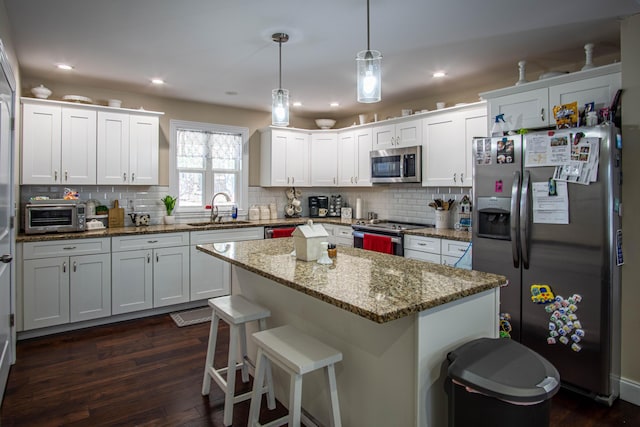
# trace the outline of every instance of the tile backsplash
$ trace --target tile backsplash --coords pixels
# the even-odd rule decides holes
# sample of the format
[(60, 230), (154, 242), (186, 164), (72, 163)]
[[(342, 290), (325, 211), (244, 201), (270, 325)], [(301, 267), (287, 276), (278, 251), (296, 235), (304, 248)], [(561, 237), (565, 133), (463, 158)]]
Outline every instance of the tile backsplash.
[[(308, 196), (320, 196), (342, 195), (343, 205), (352, 207), (355, 215), (356, 198), (362, 199), (362, 211), (365, 218), (369, 212), (376, 212), (379, 218), (407, 222), (435, 224), (435, 210), (427, 205), (434, 199), (453, 199), (459, 202), (465, 194), (471, 197), (471, 188), (423, 187), (419, 184), (398, 184), (356, 188), (351, 187), (335, 188), (330, 187), (298, 188), (302, 193), (302, 216), (308, 216)], [(119, 201), (120, 207), (125, 208), (125, 214), (136, 211), (150, 213), (152, 224), (160, 224), (165, 213), (164, 204), (159, 200), (170, 192), (168, 186), (151, 186), (147, 187), (131, 186), (75, 186), (81, 200), (96, 199), (102, 204), (112, 207), (115, 200)], [(246, 214), (247, 208), (253, 205), (268, 205), (275, 202), (280, 217), (284, 217), (284, 211), (287, 203), (286, 188), (248, 187), (248, 205), (240, 213)], [(57, 186), (32, 186), (26, 185), (21, 187), (20, 201), (25, 204), (32, 196), (48, 196), (52, 198), (61, 198), (65, 187)], [(178, 222), (187, 222), (198, 216), (206, 217), (207, 212), (186, 216), (176, 213)], [(458, 221), (457, 210), (454, 205), (452, 224)], [(132, 224), (125, 218), (125, 225)]]

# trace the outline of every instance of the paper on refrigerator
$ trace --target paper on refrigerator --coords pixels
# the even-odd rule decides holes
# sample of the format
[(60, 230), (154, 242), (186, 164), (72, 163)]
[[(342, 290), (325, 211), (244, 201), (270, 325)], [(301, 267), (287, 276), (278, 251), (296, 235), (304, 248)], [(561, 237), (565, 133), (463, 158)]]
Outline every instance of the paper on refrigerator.
[(549, 182), (534, 182), (532, 185), (533, 217), (533, 223), (562, 224), (569, 224), (569, 203), (567, 182), (556, 182), (556, 195), (549, 195)]

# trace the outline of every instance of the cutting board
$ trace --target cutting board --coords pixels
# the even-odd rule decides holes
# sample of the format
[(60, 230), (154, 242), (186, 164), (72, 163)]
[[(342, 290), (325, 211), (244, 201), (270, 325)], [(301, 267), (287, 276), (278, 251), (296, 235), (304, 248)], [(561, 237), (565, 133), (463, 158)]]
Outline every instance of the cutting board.
[(114, 200), (114, 207), (109, 209), (108, 216), (108, 228), (117, 227), (124, 227), (124, 208), (120, 208), (118, 200)]

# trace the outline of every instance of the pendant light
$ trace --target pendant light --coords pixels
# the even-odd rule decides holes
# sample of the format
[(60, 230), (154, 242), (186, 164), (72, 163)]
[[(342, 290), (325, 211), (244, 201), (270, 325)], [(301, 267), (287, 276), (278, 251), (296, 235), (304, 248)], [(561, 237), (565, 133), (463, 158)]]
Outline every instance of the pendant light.
[(279, 82), (278, 89), (274, 89), (272, 92), (272, 125), (277, 126), (289, 126), (289, 91), (285, 89), (282, 89), (282, 43), (286, 43), (290, 37), (284, 33), (274, 33), (271, 39), (279, 44)]
[(381, 60), (382, 56), (380, 52), (375, 50), (370, 49), (369, 7), (369, 0), (367, 0), (367, 50), (358, 52), (356, 59), (357, 67), (357, 101), (363, 103), (374, 103), (381, 101)]

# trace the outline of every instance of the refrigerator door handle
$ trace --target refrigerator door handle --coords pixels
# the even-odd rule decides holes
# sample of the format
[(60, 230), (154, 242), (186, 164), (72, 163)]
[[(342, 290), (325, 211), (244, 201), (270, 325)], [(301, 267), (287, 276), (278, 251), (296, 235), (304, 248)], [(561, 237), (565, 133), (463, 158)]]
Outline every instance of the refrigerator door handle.
[(519, 171), (515, 171), (514, 174), (511, 196), (510, 219), (510, 237), (512, 248), (512, 256), (514, 268), (520, 268), (520, 263), (519, 234), (518, 236), (519, 220), (519, 215), (518, 211), (519, 201), (519, 193), (521, 181), (521, 176)]
[(528, 270), (529, 267), (529, 242), (530, 232), (529, 209), (528, 202), (529, 204), (530, 179), (530, 175), (529, 171), (524, 171), (523, 180), (520, 198), (520, 211), (519, 215), (520, 219), (520, 240), (522, 257), (523, 267)]

